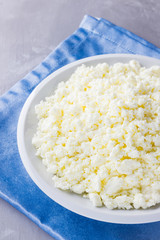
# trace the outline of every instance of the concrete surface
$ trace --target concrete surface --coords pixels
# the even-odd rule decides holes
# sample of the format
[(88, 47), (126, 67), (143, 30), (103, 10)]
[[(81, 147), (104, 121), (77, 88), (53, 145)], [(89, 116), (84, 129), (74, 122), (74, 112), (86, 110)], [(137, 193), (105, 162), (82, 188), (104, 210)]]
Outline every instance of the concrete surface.
[[(74, 31), (78, 26), (84, 15), (87, 14), (97, 17), (103, 17), (118, 25), (123, 27), (129, 30), (160, 47), (160, 25), (159, 21), (160, 1), (156, 0), (82, 0), (0, 0), (0, 70), (1, 74), (0, 83), (0, 94), (2, 94), (10, 88), (15, 83), (44, 59), (57, 45)], [(2, 200), (0, 200), (0, 240), (25, 240), (32, 239), (44, 240), (54, 239), (44, 232), (28, 219), (8, 204)]]

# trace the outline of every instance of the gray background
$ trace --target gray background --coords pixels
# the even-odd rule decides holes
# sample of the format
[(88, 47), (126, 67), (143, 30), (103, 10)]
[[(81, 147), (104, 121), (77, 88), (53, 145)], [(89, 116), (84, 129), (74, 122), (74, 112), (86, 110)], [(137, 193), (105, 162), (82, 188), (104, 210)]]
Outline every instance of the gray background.
[[(160, 0), (74, 0), (0, 0), (0, 71), (1, 75), (0, 80), (0, 94), (2, 94), (6, 91), (44, 59), (58, 44), (76, 30), (84, 15), (87, 14), (97, 17), (103, 17), (110, 21), (131, 31), (145, 39), (160, 47), (160, 25), (159, 20), (160, 4)], [(53, 239), (28, 219), (3, 200), (0, 200), (0, 239), (11, 240), (26, 240), (31, 239), (46, 240)]]

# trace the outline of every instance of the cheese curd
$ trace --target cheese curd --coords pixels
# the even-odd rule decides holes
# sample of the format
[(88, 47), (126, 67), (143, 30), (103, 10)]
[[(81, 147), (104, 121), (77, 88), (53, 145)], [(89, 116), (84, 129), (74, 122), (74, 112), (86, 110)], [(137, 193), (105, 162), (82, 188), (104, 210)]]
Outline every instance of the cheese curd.
[(117, 63), (111, 66), (106, 63), (99, 64), (95, 66), (79, 66), (67, 82), (60, 82), (55, 92), (35, 107), (36, 114), (38, 118), (38, 124), (37, 131), (31, 141), (36, 148), (36, 155), (40, 157), (48, 172), (52, 173), (55, 186), (63, 190), (69, 190), (82, 195), (90, 199), (95, 206), (105, 206), (110, 209), (115, 209), (148, 208), (160, 202), (160, 66), (154, 66), (150, 68), (141, 67), (137, 61), (132, 60), (128, 63)]

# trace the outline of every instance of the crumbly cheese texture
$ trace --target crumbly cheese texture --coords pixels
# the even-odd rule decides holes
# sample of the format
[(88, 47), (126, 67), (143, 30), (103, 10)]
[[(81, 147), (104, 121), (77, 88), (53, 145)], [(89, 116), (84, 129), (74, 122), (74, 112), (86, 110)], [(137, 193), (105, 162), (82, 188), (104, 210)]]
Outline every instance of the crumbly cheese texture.
[(128, 63), (117, 63), (110, 66), (106, 63), (99, 64), (95, 66), (87, 66), (83, 65), (77, 68), (69, 80), (60, 82), (56, 90), (53, 95), (40, 102), (35, 108), (38, 119), (38, 127), (32, 141), (37, 150), (36, 155), (40, 157), (43, 163), (47, 168), (48, 172), (52, 173), (55, 186), (63, 190), (70, 190), (85, 197), (89, 198), (95, 206), (105, 206), (109, 209), (131, 209), (148, 208), (160, 202), (160, 66), (154, 66), (150, 68), (141, 67), (137, 61), (132, 60)]

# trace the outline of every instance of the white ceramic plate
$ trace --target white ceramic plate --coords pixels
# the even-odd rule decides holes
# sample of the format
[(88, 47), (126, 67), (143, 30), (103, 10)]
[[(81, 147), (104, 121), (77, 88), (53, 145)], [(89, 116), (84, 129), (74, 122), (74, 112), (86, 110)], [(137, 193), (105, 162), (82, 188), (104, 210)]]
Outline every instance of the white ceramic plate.
[(138, 55), (116, 54), (108, 54), (106, 55), (100, 55), (87, 58), (74, 62), (63, 67), (50, 75), (39, 84), (31, 94), (27, 100), (23, 108), (19, 119), (17, 135), (18, 141), (18, 146), (21, 158), (24, 165), (27, 171), (32, 179), (42, 191), (52, 199), (64, 207), (76, 213), (84, 216), (90, 218), (102, 221), (116, 223), (132, 224), (139, 223), (155, 222), (160, 220), (160, 205), (146, 210), (109, 210), (104, 207), (98, 208), (94, 207), (88, 199), (84, 199), (82, 196), (72, 193), (60, 190), (54, 187), (54, 184), (51, 178), (52, 177), (46, 170), (40, 159), (35, 156), (35, 150), (32, 144), (32, 139), (33, 135), (36, 131), (37, 123), (34, 107), (43, 99), (47, 96), (51, 96), (56, 88), (58, 83), (63, 80), (67, 80), (79, 65), (83, 64), (90, 65), (95, 65), (99, 63), (106, 62), (110, 64), (113, 64), (117, 62), (127, 62), (133, 59), (137, 60), (144, 66), (149, 67), (153, 65), (160, 65), (160, 60), (148, 57)]

